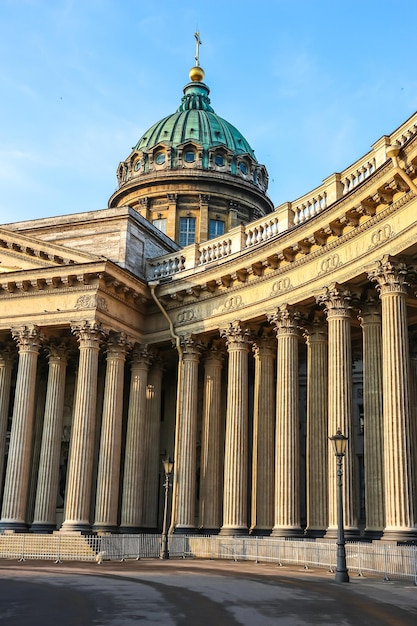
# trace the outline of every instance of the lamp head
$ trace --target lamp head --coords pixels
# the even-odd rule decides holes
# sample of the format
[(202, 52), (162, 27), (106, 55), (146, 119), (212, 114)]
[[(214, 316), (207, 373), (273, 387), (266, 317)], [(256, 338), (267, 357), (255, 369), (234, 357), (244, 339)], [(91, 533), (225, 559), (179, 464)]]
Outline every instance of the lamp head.
[(171, 457), (168, 457), (162, 461), (165, 473), (165, 474), (169, 475), (172, 473), (173, 469), (174, 463), (170, 458)]
[(344, 456), (346, 449), (346, 444), (348, 439), (349, 438), (342, 434), (340, 427), (338, 428), (336, 434), (328, 438), (332, 442), (335, 456), (340, 457)]

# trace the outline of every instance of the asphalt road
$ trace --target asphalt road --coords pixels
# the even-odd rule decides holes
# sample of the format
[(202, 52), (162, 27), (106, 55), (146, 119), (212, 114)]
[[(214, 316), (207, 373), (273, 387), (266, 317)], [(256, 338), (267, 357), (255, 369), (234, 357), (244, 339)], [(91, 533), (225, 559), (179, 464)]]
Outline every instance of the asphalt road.
[(0, 561), (0, 625), (16, 626), (131, 626), (139, 624), (173, 626), (303, 626), (307, 625), (356, 626), (415, 626), (417, 622), (417, 587), (409, 582), (388, 582), (375, 578), (359, 578), (352, 575), (350, 583), (336, 583), (332, 574), (320, 570), (306, 571), (295, 568), (219, 561), (143, 560), (124, 562), (105, 562), (101, 564), (68, 563)]

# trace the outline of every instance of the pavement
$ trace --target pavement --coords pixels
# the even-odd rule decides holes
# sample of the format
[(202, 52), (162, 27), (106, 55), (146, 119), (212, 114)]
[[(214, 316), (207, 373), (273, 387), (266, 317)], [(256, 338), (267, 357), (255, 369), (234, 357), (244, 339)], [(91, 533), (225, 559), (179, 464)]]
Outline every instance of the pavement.
[(334, 581), (334, 574), (321, 570), (306, 570), (294, 567), (227, 561), (142, 559), (137, 561), (90, 563), (69, 562), (56, 564), (50, 561), (23, 561), (0, 560), (0, 624), (10, 626), (130, 626), (141, 624), (148, 626), (308, 626), (312, 625), (351, 626), (417, 626), (417, 586), (408, 581), (385, 581), (380, 578), (351, 575), (349, 584)]

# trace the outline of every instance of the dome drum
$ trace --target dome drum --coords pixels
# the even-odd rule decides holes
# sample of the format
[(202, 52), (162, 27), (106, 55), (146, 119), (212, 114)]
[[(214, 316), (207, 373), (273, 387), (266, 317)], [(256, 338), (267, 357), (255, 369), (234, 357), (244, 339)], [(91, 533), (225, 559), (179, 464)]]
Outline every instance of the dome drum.
[[(243, 135), (233, 126), (215, 113), (210, 103), (208, 86), (201, 81), (204, 77), (204, 71), (197, 66), (190, 74), (191, 82), (184, 87), (184, 93), (177, 111), (154, 124), (139, 140), (126, 160), (119, 164), (117, 172), (118, 188), (109, 200), (109, 207), (130, 206), (172, 238), (178, 241), (181, 224), (188, 217), (184, 212), (191, 203), (194, 214), (188, 216), (196, 241), (202, 242), (218, 234), (217, 230), (224, 228), (224, 232), (240, 224), (248, 224), (252, 219), (273, 212), (273, 205), (267, 194), (268, 174), (264, 165), (258, 163), (253, 150)], [(210, 201), (206, 206), (198, 200), (203, 196), (210, 196)], [(177, 199), (175, 203), (166, 199), (175, 195)], [(215, 214), (222, 215), (217, 220)]]

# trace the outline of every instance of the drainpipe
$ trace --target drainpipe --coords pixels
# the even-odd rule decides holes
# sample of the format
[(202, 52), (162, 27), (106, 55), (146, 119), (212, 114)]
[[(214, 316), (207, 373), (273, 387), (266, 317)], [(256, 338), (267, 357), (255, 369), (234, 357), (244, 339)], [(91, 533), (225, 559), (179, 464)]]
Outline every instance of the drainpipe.
[(411, 190), (417, 195), (417, 186), (412, 180), (408, 174), (399, 164), (398, 155), (401, 149), (401, 146), (397, 144), (394, 145), (390, 145), (386, 147), (386, 154), (388, 158), (391, 158), (394, 168), (394, 172), (398, 174), (410, 187)]
[(173, 323), (167, 312), (156, 295), (155, 290), (159, 283), (158, 281), (149, 281), (148, 284), (150, 288), (152, 298), (163, 315), (168, 322), (171, 336), (175, 342), (175, 344), (178, 354), (177, 392), (176, 405), (175, 425), (174, 448), (173, 484), (172, 498), (171, 517), (169, 534), (173, 533), (175, 528), (177, 507), (176, 506), (177, 497), (178, 469), (179, 465), (178, 460), (178, 449), (179, 425), (181, 406), (181, 398), (183, 363), (183, 353), (180, 336), (176, 334)]

